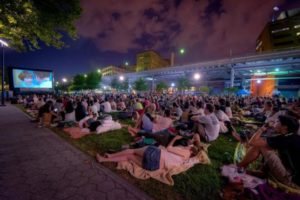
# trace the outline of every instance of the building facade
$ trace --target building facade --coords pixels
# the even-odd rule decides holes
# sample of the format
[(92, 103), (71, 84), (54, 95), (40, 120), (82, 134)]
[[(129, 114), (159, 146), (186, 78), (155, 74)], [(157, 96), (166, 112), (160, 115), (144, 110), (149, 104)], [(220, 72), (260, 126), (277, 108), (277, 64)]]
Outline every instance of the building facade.
[(122, 74), (126, 72), (127, 71), (123, 68), (118, 67), (114, 66), (110, 65), (112, 66), (108, 66), (102, 69), (101, 70), (103, 76), (110, 76)]
[(292, 9), (293, 10), (282, 11), (274, 21), (268, 23), (260, 34), (256, 42), (256, 52), (263, 52), (293, 48), (300, 48), (300, 8)]
[(170, 61), (160, 56), (157, 52), (150, 50), (148, 51), (142, 52), (138, 54), (137, 53), (136, 68), (136, 72), (144, 71), (154, 69), (166, 67), (170, 66)]

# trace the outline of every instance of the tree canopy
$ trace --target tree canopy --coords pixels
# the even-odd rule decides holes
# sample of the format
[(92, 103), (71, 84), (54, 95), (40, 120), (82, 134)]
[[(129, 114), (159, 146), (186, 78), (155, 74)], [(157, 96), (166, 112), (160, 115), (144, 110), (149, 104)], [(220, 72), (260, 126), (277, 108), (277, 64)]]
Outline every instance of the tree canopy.
[(134, 89), (138, 91), (144, 91), (148, 90), (148, 86), (146, 81), (144, 80), (146, 79), (141, 78), (137, 79), (134, 83)]
[(77, 37), (74, 23), (79, 18), (81, 13), (80, 0), (30, 0), (32, 1), (24, 0), (2, 0), (0, 6), (0, 37), (8, 41), (12, 47), (22, 51), (40, 49), (40, 42), (42, 42), (48, 46), (52, 46), (60, 48), (66, 45), (62, 40), (64, 33), (74, 39)]
[(81, 90), (86, 88), (86, 77), (85, 79), (84, 75), (78, 74), (75, 77), (74, 75), (72, 86), (72, 90)]
[(123, 90), (128, 90), (129, 86), (129, 84), (128, 80), (125, 80), (121, 81), (116, 78), (113, 78), (111, 82), (110, 86), (118, 91)]
[(168, 86), (165, 82), (160, 81), (162, 82), (159, 82), (156, 86), (156, 90), (159, 92), (161, 92), (169, 87)]
[(183, 77), (182, 77), (178, 79), (178, 89), (182, 91), (190, 88), (190, 84), (191, 85), (189, 80), (187, 78)]
[(99, 88), (99, 85), (101, 81), (102, 75), (97, 72), (90, 72), (89, 74), (88, 72), (86, 79), (85, 77), (86, 81), (86, 88), (89, 89), (95, 89)]

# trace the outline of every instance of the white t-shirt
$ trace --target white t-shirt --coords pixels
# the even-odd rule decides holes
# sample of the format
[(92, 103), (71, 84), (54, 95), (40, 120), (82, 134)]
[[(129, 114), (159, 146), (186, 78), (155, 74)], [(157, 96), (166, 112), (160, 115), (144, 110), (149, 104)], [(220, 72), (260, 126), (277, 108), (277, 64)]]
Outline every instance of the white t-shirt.
[(226, 107), (225, 110), (226, 113), (229, 118), (232, 118), (233, 117), (231, 107)]
[(226, 121), (230, 121), (229, 117), (221, 110), (219, 110), (215, 112), (215, 114), (219, 120), (220, 121), (225, 122)]
[(218, 119), (214, 113), (212, 113), (204, 116), (200, 116), (199, 119), (200, 123), (204, 125), (206, 135), (207, 135), (209, 141), (212, 141), (218, 138), (220, 130), (220, 124)]
[(97, 105), (93, 104), (90, 108), (93, 114), (94, 113), (98, 113), (98, 109)]
[(104, 108), (104, 112), (108, 113), (112, 111), (111, 106), (111, 104), (107, 101), (101, 104)]

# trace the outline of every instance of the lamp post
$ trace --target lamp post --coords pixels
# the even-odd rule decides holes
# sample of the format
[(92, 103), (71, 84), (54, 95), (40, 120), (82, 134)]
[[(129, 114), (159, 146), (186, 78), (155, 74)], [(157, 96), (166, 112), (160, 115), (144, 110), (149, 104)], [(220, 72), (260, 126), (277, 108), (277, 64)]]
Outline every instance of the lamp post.
[(4, 72), (5, 74), (4, 68), (4, 64), (5, 66), (4, 61), (5, 63), (4, 58), (4, 48), (9, 46), (8, 45), (5, 41), (4, 41), (0, 39), (0, 41), (2, 49), (2, 81), (1, 96), (1, 106), (5, 106), (4, 95), (4, 79), (5, 77)]

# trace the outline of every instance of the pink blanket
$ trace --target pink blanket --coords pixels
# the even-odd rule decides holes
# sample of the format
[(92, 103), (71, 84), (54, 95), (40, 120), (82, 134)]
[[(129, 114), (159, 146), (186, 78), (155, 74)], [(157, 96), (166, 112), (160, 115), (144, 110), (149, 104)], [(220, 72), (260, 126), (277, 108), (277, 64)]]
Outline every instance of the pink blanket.
[(71, 127), (69, 128), (64, 128), (63, 130), (70, 135), (70, 137), (74, 139), (78, 139), (84, 136), (90, 134), (86, 131), (82, 131), (82, 129), (78, 127)]

